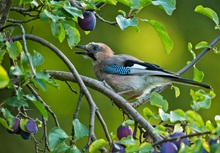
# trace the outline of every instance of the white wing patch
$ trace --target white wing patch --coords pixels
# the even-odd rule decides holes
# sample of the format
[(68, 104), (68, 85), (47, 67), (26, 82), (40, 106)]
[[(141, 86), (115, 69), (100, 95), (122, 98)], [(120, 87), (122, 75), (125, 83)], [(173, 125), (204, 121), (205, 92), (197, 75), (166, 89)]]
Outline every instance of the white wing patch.
[(136, 64), (132, 65), (134, 66), (128, 67), (131, 68), (139, 69), (146, 70), (147, 68), (147, 67), (142, 65)]

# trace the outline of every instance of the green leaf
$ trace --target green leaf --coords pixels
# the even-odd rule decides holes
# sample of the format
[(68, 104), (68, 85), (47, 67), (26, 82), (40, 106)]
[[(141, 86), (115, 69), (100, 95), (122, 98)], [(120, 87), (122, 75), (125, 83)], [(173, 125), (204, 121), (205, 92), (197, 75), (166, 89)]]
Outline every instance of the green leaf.
[(180, 96), (180, 89), (176, 86), (172, 85), (172, 88), (174, 88), (175, 94), (175, 96), (176, 98)]
[(135, 10), (141, 9), (146, 6), (152, 3), (151, 0), (131, 0), (132, 2), (130, 8), (133, 9), (137, 9)]
[(145, 117), (149, 120), (150, 118), (154, 116), (153, 112), (147, 107), (146, 106), (143, 110), (143, 113)]
[(185, 113), (186, 119), (188, 121), (189, 127), (193, 128), (194, 130), (198, 132), (202, 132), (206, 130), (203, 119), (202, 118), (197, 112), (190, 110)]
[(12, 127), (13, 126), (15, 122), (15, 118), (10, 112), (10, 110), (9, 112), (7, 108), (1, 108), (1, 112), (2, 112), (4, 117), (7, 121), (8, 126), (6, 124), (6, 126), (4, 125), (5, 123), (3, 122), (6, 122), (2, 120), (3, 125), (6, 127), (6, 129), (9, 125), (9, 127)]
[(21, 52), (20, 59), (20, 68), (24, 75), (25, 74), (31, 73), (31, 71), (30, 64), (26, 55), (24, 52)]
[(44, 58), (43, 57), (39, 52), (35, 51), (34, 52), (34, 56), (32, 57), (32, 61), (34, 66), (38, 66), (44, 63)]
[(64, 150), (68, 149), (68, 148), (65, 143), (64, 143), (67, 138), (69, 137), (65, 132), (64, 130), (58, 127), (54, 127), (49, 133), (48, 139), (49, 141), (49, 145), (50, 151), (63, 150), (64, 147)]
[(120, 140), (120, 143), (126, 146), (131, 145), (137, 144), (136, 143), (136, 142), (133, 138), (132, 136), (128, 136), (123, 138)]
[(188, 49), (192, 55), (193, 57), (194, 60), (196, 58), (196, 54), (194, 52), (192, 48), (192, 43), (189, 42), (188, 45)]
[(168, 15), (172, 15), (172, 13), (176, 8), (176, 0), (152, 0), (152, 4), (156, 6), (157, 6), (165, 11)]
[(26, 3), (30, 3), (34, 0), (20, 0), (19, 5), (21, 5)]
[(4, 33), (0, 33), (0, 42), (4, 42), (5, 40), (3, 34)]
[(0, 64), (0, 89), (3, 88), (5, 88), (8, 84), (10, 80), (7, 72)]
[(9, 126), (7, 122), (4, 118), (0, 118), (0, 123), (7, 129), (13, 131), (13, 129)]
[(88, 130), (86, 127), (86, 126), (83, 125), (78, 119), (74, 119), (72, 123), (73, 123), (74, 129), (74, 138), (77, 139), (83, 138), (84, 136), (88, 136), (89, 131)]
[(0, 47), (0, 64), (1, 64), (4, 58), (4, 56), (6, 52), (6, 50)]
[(156, 31), (164, 47), (166, 53), (169, 54), (171, 51), (173, 47), (173, 43), (168, 34), (166, 30), (162, 24), (154, 20), (148, 20), (148, 22)]
[(60, 143), (59, 147), (58, 145), (57, 148), (52, 152), (55, 153), (64, 152), (65, 151), (66, 152), (69, 148), (69, 147), (65, 142), (61, 142), (63, 143)]
[(169, 135), (167, 131), (166, 132), (166, 127), (162, 125), (158, 125), (154, 128), (153, 132), (158, 134), (162, 134), (166, 136), (168, 136)]
[(33, 81), (32, 82), (38, 87), (39, 87), (44, 91), (46, 91), (46, 83), (41, 79), (35, 78), (31, 80)]
[(120, 28), (123, 30), (128, 27), (131, 26), (137, 26), (138, 22), (138, 20), (136, 18), (130, 19), (131, 18), (127, 19), (122, 16), (123, 15), (118, 15), (116, 18), (116, 20)]
[(151, 105), (158, 106), (156, 107), (162, 108), (162, 109), (165, 113), (168, 109), (168, 102), (166, 100), (165, 101), (161, 95), (155, 92), (154, 91), (151, 95), (150, 101)]
[(46, 10), (44, 10), (41, 14), (41, 19), (45, 21), (46, 20), (49, 18), (50, 19), (54, 22), (56, 22), (61, 18), (58, 16), (54, 15)]
[(125, 151), (125, 152), (134, 153), (139, 151), (139, 145), (137, 144), (132, 144), (134, 145), (130, 145), (126, 146)]
[(206, 16), (214, 21), (217, 26), (219, 23), (219, 19), (217, 13), (213, 10), (207, 7), (203, 7), (202, 5), (198, 5), (195, 9), (195, 12), (197, 12)]
[(46, 110), (44, 105), (38, 101), (33, 101), (33, 103), (43, 116), (45, 120), (48, 120), (48, 115), (47, 110)]
[(75, 7), (67, 5), (63, 5), (65, 6), (63, 7), (65, 11), (66, 11), (73, 17), (77, 17), (75, 16), (79, 17), (77, 16), (82, 16), (82, 10), (80, 10)]
[(162, 121), (166, 121), (170, 119), (170, 114), (166, 113), (160, 108), (159, 109), (159, 115)]
[(202, 108), (209, 109), (211, 105), (211, 99), (215, 97), (216, 96), (211, 93), (211, 96), (210, 94), (206, 94), (203, 90), (200, 90), (195, 92), (192, 90), (191, 89), (190, 94), (191, 95), (193, 102), (192, 100), (191, 106), (193, 109), (193, 110), (197, 111)]
[(196, 49), (210, 48), (209, 43), (205, 41), (202, 41), (196, 45), (195, 48)]
[(22, 50), (22, 46), (20, 42), (17, 41), (13, 42), (9, 42), (7, 41), (6, 43), (7, 49), (9, 53), (10, 58), (14, 59), (15, 61), (20, 54)]
[(96, 140), (90, 145), (89, 150), (90, 153), (95, 153), (101, 148), (107, 145), (109, 143), (107, 142), (103, 139), (99, 139), (97, 140)]
[(26, 126), (26, 125), (29, 119), (25, 118), (26, 119), (21, 118), (23, 119), (20, 119), (20, 127), (23, 131), (28, 132)]
[(6, 100), (5, 104), (9, 105), (13, 107), (17, 107), (26, 106), (28, 107), (28, 103), (22, 99), (18, 99), (18, 97), (14, 96), (15, 97), (11, 97)]
[(46, 83), (55, 87), (58, 88), (59, 86), (55, 81), (55, 79), (50, 76), (48, 72), (44, 71), (38, 71), (35, 78), (32, 80), (34, 84), (41, 88), (43, 91), (46, 91)]
[(117, 0), (93, 0), (91, 1), (95, 3), (102, 2), (107, 3), (112, 5), (116, 5), (117, 4)]
[(62, 24), (61, 23), (57, 23), (51, 22), (51, 25), (50, 23), (52, 33), (55, 38), (59, 38), (57, 39), (61, 42), (63, 42), (63, 41), (65, 38), (65, 30)]
[(205, 124), (207, 131), (215, 131), (215, 126), (210, 122), (212, 121), (208, 120), (206, 122), (206, 126)]
[(153, 148), (152, 144), (145, 142), (141, 144), (140, 147), (139, 153), (144, 153), (149, 152), (154, 149)]
[(72, 146), (71, 146), (63, 153), (81, 153), (81, 151), (74, 145)]
[(194, 65), (193, 69), (194, 77), (193, 75), (193, 80), (200, 82), (203, 80), (204, 76), (204, 75), (203, 71), (198, 70)]
[(132, 0), (117, 0), (118, 2), (123, 4), (129, 7), (132, 5)]
[(170, 112), (170, 121), (173, 123), (178, 121), (182, 121), (186, 120), (185, 116), (185, 112), (184, 111), (180, 109), (176, 109), (176, 110)]
[(134, 121), (132, 120), (126, 120), (121, 124), (124, 126), (133, 126), (134, 125)]
[(11, 75), (15, 75), (18, 76), (23, 75), (21, 68), (17, 65), (15, 66), (11, 66), (10, 69), (10, 73)]
[(80, 39), (80, 35), (78, 30), (74, 27), (69, 24), (64, 24), (64, 27), (66, 31), (66, 33), (68, 36), (67, 41), (70, 48), (71, 48), (77, 44), (79, 43)]

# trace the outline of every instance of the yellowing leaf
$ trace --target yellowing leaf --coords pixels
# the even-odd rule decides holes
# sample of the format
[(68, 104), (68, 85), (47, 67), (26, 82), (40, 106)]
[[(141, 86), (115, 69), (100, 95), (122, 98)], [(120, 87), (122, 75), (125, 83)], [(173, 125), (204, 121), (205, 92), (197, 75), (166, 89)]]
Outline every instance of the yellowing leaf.
[(3, 88), (7, 86), (9, 82), (9, 78), (7, 73), (5, 69), (0, 65), (0, 89)]

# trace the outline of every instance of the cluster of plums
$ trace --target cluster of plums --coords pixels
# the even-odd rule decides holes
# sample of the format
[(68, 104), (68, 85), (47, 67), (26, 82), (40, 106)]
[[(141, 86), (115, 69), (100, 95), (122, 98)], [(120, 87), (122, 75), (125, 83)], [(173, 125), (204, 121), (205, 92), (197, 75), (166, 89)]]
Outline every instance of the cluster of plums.
[[(176, 139), (172, 141), (168, 142), (164, 142), (161, 146), (160, 151), (160, 153), (177, 153), (180, 148), (180, 144), (183, 143), (188, 146), (189, 140), (186, 136), (186, 138), (180, 139)], [(117, 136), (119, 140), (120, 140), (125, 137), (130, 136), (134, 135), (133, 134), (132, 128), (129, 126), (120, 125), (117, 130)], [(117, 142), (113, 144), (111, 151), (113, 153), (125, 153), (125, 146), (119, 142)], [(176, 132), (170, 135), (171, 140), (173, 138), (178, 138), (186, 135), (182, 132)], [(151, 152), (153, 153), (157, 153), (157, 151), (155, 150)]]
[[(119, 140), (120, 140), (125, 137), (131, 136), (133, 135), (133, 131), (131, 127), (129, 126), (120, 125), (117, 129), (117, 136)], [(117, 143), (114, 143), (111, 149), (111, 152), (114, 153), (125, 153), (125, 146), (119, 143), (120, 142), (115, 142)]]
[(22, 138), (26, 140), (30, 138), (32, 133), (34, 134), (38, 132), (38, 129), (36, 123), (33, 119), (29, 119), (26, 121), (24, 127), (23, 125), (21, 129), (21, 125), (20, 123), (21, 119), (19, 117), (15, 117), (14, 120), (14, 125), (12, 125), (12, 131), (10, 130), (8, 130), (9, 133), (14, 134), (20, 134)]
[[(190, 140), (186, 137), (187, 138), (180, 139), (176, 139), (172, 141), (163, 143), (161, 146), (160, 151), (162, 153), (178, 153), (178, 151), (180, 148), (180, 144), (183, 143), (186, 145), (188, 145), (189, 141)], [(186, 135), (184, 134), (186, 133), (180, 132), (176, 132), (170, 135), (171, 140), (173, 138), (178, 138)], [(156, 153), (156, 151), (154, 152)]]
[(96, 22), (96, 18), (93, 12), (89, 11), (83, 11), (83, 18), (79, 17), (78, 18), (78, 24), (80, 28), (86, 31), (91, 31), (95, 28)]

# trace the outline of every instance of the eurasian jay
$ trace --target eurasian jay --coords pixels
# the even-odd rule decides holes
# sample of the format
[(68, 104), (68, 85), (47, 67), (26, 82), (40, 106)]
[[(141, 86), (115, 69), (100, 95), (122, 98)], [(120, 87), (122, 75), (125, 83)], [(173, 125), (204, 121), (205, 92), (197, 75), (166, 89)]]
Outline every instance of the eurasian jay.
[(129, 100), (136, 98), (140, 98), (144, 96), (149, 93), (152, 89), (166, 84), (175, 83), (185, 84), (193, 86), (198, 86), (203, 87), (209, 89), (213, 88), (207, 84), (198, 82), (184, 78), (180, 78), (177, 74), (167, 71), (163, 69), (157, 65), (145, 62), (142, 61), (132, 56), (123, 54), (118, 55), (114, 55), (114, 52), (107, 45), (103, 43), (98, 43), (92, 42), (84, 46), (75, 46), (78, 48), (84, 49), (84, 52), (76, 52), (76, 54), (80, 54), (86, 56), (84, 57), (89, 57), (93, 60), (94, 70), (96, 76), (100, 81), (104, 81), (117, 93), (122, 95), (126, 95), (130, 96)]

